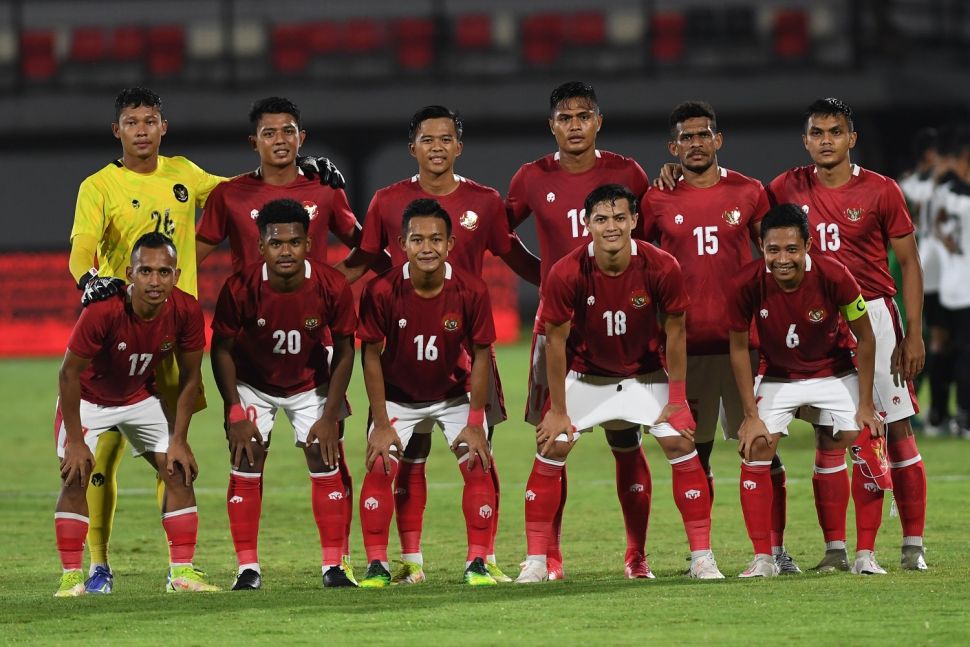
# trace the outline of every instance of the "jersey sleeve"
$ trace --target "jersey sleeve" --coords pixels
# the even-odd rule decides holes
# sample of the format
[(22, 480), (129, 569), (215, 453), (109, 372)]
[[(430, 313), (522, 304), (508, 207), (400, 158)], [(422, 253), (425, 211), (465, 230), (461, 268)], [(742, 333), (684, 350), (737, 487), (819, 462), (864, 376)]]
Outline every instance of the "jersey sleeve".
[(180, 351), (191, 352), (203, 350), (206, 345), (204, 329), (205, 325), (203, 313), (199, 302), (193, 297), (186, 295), (181, 316), (180, 326), (177, 335), (177, 345)]
[(193, 164), (197, 173), (195, 185), (195, 193), (197, 208), (203, 208), (206, 204), (208, 199), (212, 191), (220, 184), (228, 180), (227, 178), (211, 174), (205, 171)]
[(496, 194), (490, 196), (488, 213), (483, 215), (489, 224), (489, 236), (487, 244), (487, 248), (493, 255), (501, 257), (509, 253), (512, 243), (509, 224), (501, 198)]
[[(67, 347), (73, 354), (86, 359), (92, 359), (100, 352), (104, 344), (110, 324), (106, 315), (110, 311), (109, 302), (96, 303), (84, 308), (69, 338)], [(119, 295), (112, 298), (125, 298)]]
[(771, 181), (766, 190), (769, 203), (769, 206), (775, 206), (787, 202), (787, 180), (789, 173), (787, 172), (778, 176)]
[(685, 312), (689, 306), (690, 300), (684, 285), (683, 274), (679, 264), (672, 256), (668, 256), (660, 272), (656, 286), (656, 293), (655, 297), (658, 311), (667, 314), (677, 314)]
[(883, 215), (882, 228), (888, 238), (899, 238), (914, 233), (914, 226), (902, 192), (898, 185), (893, 180), (886, 178), (886, 187), (882, 195), (882, 203), (880, 211)]
[(751, 240), (756, 244), (760, 237), (760, 223), (771, 206), (767, 192), (760, 182), (756, 182), (756, 194), (754, 198), (753, 215), (749, 223), (749, 235)]
[(332, 214), (329, 224), (331, 232), (339, 237), (347, 237), (352, 236), (357, 226), (357, 218), (350, 206), (344, 189), (337, 189), (333, 191), (333, 199), (331, 204)]
[(837, 270), (834, 272), (835, 276), (830, 279), (834, 284), (834, 295), (837, 305), (841, 307), (855, 303), (860, 296), (862, 291), (860, 285), (850, 272), (847, 267), (836, 261)]
[(89, 177), (82, 182), (79, 188), (75, 210), (74, 220), (70, 237), (72, 241), (78, 235), (91, 235), (97, 240), (101, 240), (105, 227), (105, 197), (93, 178)]
[(640, 205), (640, 222), (638, 226), (639, 232), (642, 240), (649, 242), (654, 242), (658, 240), (657, 217), (651, 204), (651, 193), (657, 189), (650, 189), (644, 196)]
[(332, 289), (335, 295), (333, 303), (331, 316), (328, 325), (332, 332), (337, 335), (353, 336), (358, 326), (358, 319), (354, 307), (352, 291), (349, 285), (342, 276), (336, 276), (332, 282)]
[(568, 276), (569, 266), (565, 265), (572, 258), (566, 257), (555, 264), (541, 285), (541, 319), (543, 323), (550, 323), (554, 325), (560, 325), (570, 321), (574, 313), (574, 306), (573, 302), (575, 293)]
[(381, 194), (379, 191), (372, 199), (365, 216), (362, 229), (362, 236), (360, 244), (360, 249), (369, 254), (380, 254), (387, 246), (388, 242), (380, 207), (380, 200)]
[(526, 167), (521, 167), (512, 178), (505, 202), (506, 215), (511, 229), (518, 227), (532, 212), (528, 202), (528, 196), (526, 175), (527, 175)]
[(730, 331), (739, 332), (746, 332), (750, 330), (754, 307), (754, 298), (756, 283), (750, 280), (750, 272), (742, 275), (735, 277), (728, 286), (728, 295), (726, 316)]
[(496, 341), (496, 336), (489, 294), (486, 287), (483, 283), (475, 292), (470, 315), (471, 328), (469, 337), (472, 343), (478, 345), (490, 345)]
[(648, 176), (642, 167), (636, 162), (630, 159), (630, 168), (629, 183), (628, 187), (635, 196), (642, 202), (650, 188), (649, 180)]
[(229, 216), (224, 197), (225, 190), (214, 190), (205, 204), (205, 208), (196, 228), (196, 237), (209, 244), (218, 245), (228, 236), (228, 224)]
[(211, 326), (214, 335), (225, 338), (234, 338), (242, 330), (242, 321), (241, 312), (235, 297), (232, 286), (235, 281), (234, 277), (230, 277), (224, 284), (220, 291)]
[(357, 336), (361, 341), (369, 343), (378, 343), (384, 340), (386, 336), (383, 325), (385, 319), (384, 312), (384, 301), (374, 288), (374, 280), (364, 288), (360, 303), (360, 321), (357, 330)]

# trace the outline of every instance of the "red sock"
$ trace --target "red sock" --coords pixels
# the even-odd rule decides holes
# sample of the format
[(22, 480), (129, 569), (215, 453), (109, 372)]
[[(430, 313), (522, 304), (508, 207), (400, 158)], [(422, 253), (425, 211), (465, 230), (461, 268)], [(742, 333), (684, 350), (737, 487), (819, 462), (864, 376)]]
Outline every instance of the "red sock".
[(55, 512), (55, 531), (56, 541), (62, 567), (67, 570), (80, 570), (82, 566), (84, 545), (89, 525), (89, 517), (69, 512)]
[(353, 515), (353, 481), (351, 473), (347, 465), (344, 448), (343, 439), (341, 438), (338, 457), (338, 467), (342, 483), (344, 496), (343, 500), (345, 508), (344, 516), (345, 520), (345, 527), (341, 550), (341, 555), (349, 555), (349, 540)]
[(495, 493), (495, 504), (491, 527), (489, 545), (487, 554), (490, 556), (495, 554), (495, 540), (497, 535), (499, 522), (500, 496), (500, 480), (497, 471), (494, 456), (492, 456), (490, 467), (490, 473)]
[(232, 471), (230, 475), (227, 496), (227, 508), (230, 530), (239, 565), (258, 563), (258, 534), (261, 514), (262, 474), (250, 474)]
[(565, 464), (562, 464), (560, 472), (560, 496), (559, 501), (552, 524), (552, 528), (546, 553), (549, 560), (557, 562), (561, 564), (563, 560), (560, 544), (562, 531), (562, 524), (564, 509), (566, 504), (568, 488), (567, 485), (567, 472)]
[(467, 470), (467, 460), (458, 462), (458, 466), (464, 481), (462, 505), (466, 525), (468, 549), (466, 559), (470, 561), (479, 558), (486, 559), (491, 538), (495, 505), (495, 493), (492, 478), (477, 461), (472, 470)]
[(387, 552), (389, 530), (394, 505), (392, 485), (399, 466), (397, 460), (390, 459), (390, 474), (385, 474), (383, 458), (379, 457), (365, 476), (360, 495), (359, 511), (365, 551), (368, 563), (375, 560), (388, 561)]
[(642, 448), (638, 446), (634, 451), (613, 451), (616, 473), (616, 488), (623, 515), (627, 541), (626, 558), (629, 559), (634, 552), (645, 554), (645, 544), (652, 493), (652, 483), (648, 465)]
[(925, 525), (926, 509), (926, 480), (925, 467), (918, 450), (913, 435), (889, 445), (888, 449), (894, 495), (903, 529), (903, 537), (922, 537)]
[(747, 531), (753, 546), (755, 554), (772, 554), (771, 525), (773, 490), (770, 469), (770, 461), (757, 461), (749, 463), (742, 460), (740, 476), (740, 498), (743, 515)]
[(328, 474), (310, 474), (311, 484), (311, 498), (313, 514), (318, 530), (322, 554), (322, 565), (339, 565), (343, 552), (346, 524), (346, 509), (342, 479), (338, 469)]
[(784, 547), (784, 536), (787, 520), (787, 482), (785, 468), (782, 466), (771, 470), (772, 498), (771, 525), (771, 546)]
[(198, 526), (197, 506), (193, 506), (180, 510), (163, 513), (162, 522), (169, 544), (170, 560), (171, 564), (192, 564), (197, 542)]
[(564, 474), (564, 465), (547, 462), (537, 456), (527, 483), (525, 513), (528, 555), (549, 555), (550, 548), (555, 540), (558, 549), (558, 541), (554, 524), (557, 514), (561, 520), (562, 481)]
[(825, 542), (846, 540), (846, 516), (850, 494), (849, 478), (845, 462), (845, 450), (827, 450), (817, 449), (816, 453), (814, 474), (812, 479), (814, 495), (818, 518)]
[(426, 463), (422, 459), (419, 463), (403, 460), (399, 465), (398, 472), (395, 480), (394, 499), (396, 520), (401, 547), (401, 552), (405, 554), (421, 553), (421, 539), (423, 524), (423, 520), (427, 499), (427, 484), (425, 470)]
[(855, 510), (857, 537), (856, 535), (856, 550), (874, 550), (876, 536), (880, 527), (883, 507), (884, 495), (883, 491), (877, 487), (874, 481), (863, 475), (860, 465), (853, 464), (851, 492)]
[(688, 455), (671, 461), (673, 491), (675, 502), (682, 516), (691, 551), (710, 550), (711, 513), (710, 496), (704, 470), (695, 451)]

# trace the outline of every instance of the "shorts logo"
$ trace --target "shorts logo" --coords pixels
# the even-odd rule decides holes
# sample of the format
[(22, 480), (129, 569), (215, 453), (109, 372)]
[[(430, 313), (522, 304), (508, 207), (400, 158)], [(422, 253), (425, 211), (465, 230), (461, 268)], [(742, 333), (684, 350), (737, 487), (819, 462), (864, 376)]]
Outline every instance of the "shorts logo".
[(736, 226), (740, 223), (741, 217), (741, 213), (739, 207), (736, 207), (732, 210), (723, 212), (722, 217), (729, 225)]
[(681, 214), (677, 214), (674, 218), (674, 222), (678, 225), (683, 224), (684, 220), (684, 218)]
[(759, 314), (762, 319), (766, 319), (768, 316), (768, 310), (764, 308), (760, 310)]
[(866, 491), (875, 493), (880, 491), (880, 489), (876, 483), (869, 482), (864, 483), (864, 488)]
[(445, 331), (452, 332), (459, 330), (461, 323), (457, 315), (453, 313), (447, 313), (442, 321), (442, 325)]
[(242, 503), (244, 500), (243, 496), (235, 495), (230, 498), (228, 502), (231, 504), (235, 504)]
[(319, 327), (321, 323), (320, 319), (317, 317), (306, 317), (305, 320), (305, 327), (309, 332)]
[(263, 318), (259, 318), (256, 323), (258, 327), (265, 327), (267, 321)]
[(744, 489), (749, 491), (757, 489), (757, 483), (751, 480), (744, 480), (742, 486), (743, 484)]
[(860, 207), (855, 208), (847, 208), (845, 213), (847, 218), (852, 222), (856, 222), (860, 220), (864, 214), (864, 209)]
[(460, 215), (459, 222), (461, 227), (467, 230), (472, 231), (476, 230), (479, 225), (479, 215), (473, 211), (465, 211)]
[(188, 201), (189, 197), (189, 192), (187, 188), (182, 184), (178, 183), (173, 186), (173, 193), (176, 199), (180, 202), (184, 203)]
[(546, 198), (547, 202), (551, 203), (555, 201), (556, 197), (555, 193), (551, 192), (547, 193)]
[(328, 498), (331, 500), (335, 501), (344, 499), (343, 498), (343, 493), (340, 491), (332, 491), (332, 492), (328, 494)]
[(311, 201), (303, 201), (302, 205), (307, 213), (310, 220), (314, 220), (318, 214), (318, 205)]
[(364, 506), (366, 510), (371, 511), (378, 509), (379, 503), (377, 499), (373, 497), (370, 497), (364, 501)]
[(256, 220), (259, 214), (259, 210), (257, 209), (252, 209), (250, 213), (251, 219)]
[(485, 519), (488, 519), (492, 517), (493, 511), (492, 507), (488, 505), (482, 505), (479, 510), (479, 516)]
[(639, 289), (632, 292), (630, 297), (630, 301), (634, 308), (641, 309), (650, 303), (649, 297), (645, 290)]
[(91, 476), (91, 482), (95, 487), (100, 487), (104, 485), (105, 481), (105, 476), (101, 473), (97, 473)]
[(826, 311), (822, 308), (813, 308), (807, 313), (807, 317), (810, 322), (815, 323), (819, 323), (825, 319), (827, 315)]
[(122, 351), (126, 350), (127, 346), (125, 342), (120, 342), (117, 347), (118, 351)]
[(160, 348), (160, 352), (166, 352), (170, 350), (174, 347), (174, 340), (166, 340), (162, 342)]
[(535, 500), (536, 498), (536, 494), (531, 490), (527, 490), (525, 495), (526, 501), (530, 502)]
[(395, 496), (408, 494), (407, 493), (407, 489), (402, 487), (399, 487), (394, 490), (394, 494)]
[(587, 299), (587, 305), (592, 307), (595, 303), (595, 297), (590, 295)]
[(691, 489), (684, 492), (685, 498), (689, 500), (694, 500), (699, 499), (701, 494), (700, 490), (695, 489)]
[(901, 398), (898, 396), (893, 396), (892, 401), (894, 405), (898, 405), (901, 404)]
[(407, 320), (403, 318), (398, 321), (399, 328), (403, 329), (404, 328), (405, 328), (407, 324)]
[(131, 204), (132, 208), (138, 209), (140, 206), (140, 202), (136, 199), (132, 199)]
[(636, 484), (631, 485), (629, 489), (630, 492), (636, 493), (640, 493), (644, 491), (645, 490), (644, 485), (639, 483), (634, 483)]

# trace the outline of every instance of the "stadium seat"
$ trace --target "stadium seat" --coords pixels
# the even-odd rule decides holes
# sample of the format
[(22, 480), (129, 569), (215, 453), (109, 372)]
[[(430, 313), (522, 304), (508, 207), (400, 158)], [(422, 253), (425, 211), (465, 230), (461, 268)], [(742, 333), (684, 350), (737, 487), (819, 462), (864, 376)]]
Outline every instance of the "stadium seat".
[(522, 52), (524, 59), (529, 65), (540, 66), (547, 66), (555, 62), (561, 54), (564, 38), (564, 20), (562, 15), (550, 13), (529, 15), (522, 23)]
[(185, 61), (185, 31), (181, 25), (160, 25), (147, 28), (147, 66), (149, 73), (155, 76), (173, 76), (182, 71)]
[(308, 31), (309, 47), (312, 53), (318, 55), (328, 55), (339, 51), (341, 47), (343, 26), (338, 22), (334, 21), (319, 21), (305, 25)]
[(350, 19), (344, 25), (343, 49), (348, 53), (356, 54), (363, 53), (372, 53), (384, 48), (387, 44), (386, 28), (384, 24), (375, 20), (367, 19)]
[(29, 30), (22, 33), (21, 38), (20, 56), (21, 72), (25, 80), (29, 82), (47, 81), (55, 75), (58, 67), (55, 52), (55, 33), (50, 30)]
[(430, 68), (434, 60), (435, 46), (435, 26), (433, 20), (424, 18), (404, 18), (397, 21), (394, 26), (396, 45), (396, 56), (398, 64), (402, 70), (422, 70)]
[(454, 21), (453, 32), (453, 42), (457, 49), (464, 50), (485, 50), (492, 47), (492, 20), (490, 15), (484, 14), (469, 14), (460, 16)]
[(273, 26), (271, 30), (271, 56), (274, 69), (278, 72), (286, 74), (298, 74), (306, 71), (311, 57), (311, 31), (309, 26), (301, 24), (279, 24)]
[(79, 27), (74, 29), (71, 35), (71, 40), (69, 56), (70, 61), (77, 63), (96, 63), (105, 59), (108, 53), (108, 45), (105, 31), (99, 27)]
[(679, 61), (684, 53), (685, 19), (682, 13), (656, 13), (651, 16), (649, 25), (650, 43), (650, 56), (656, 63), (671, 63)]
[(777, 57), (786, 60), (800, 60), (807, 57), (809, 49), (809, 22), (808, 15), (805, 11), (798, 9), (786, 9), (778, 11), (775, 15), (773, 34), (774, 52)]
[(145, 48), (145, 32), (141, 27), (135, 26), (120, 26), (115, 28), (112, 34), (110, 49), (111, 58), (117, 61), (124, 61), (129, 62), (138, 61), (143, 55)]
[(606, 23), (604, 15), (600, 12), (580, 12), (564, 16), (564, 39), (567, 44), (584, 47), (593, 47), (602, 45), (606, 39)]

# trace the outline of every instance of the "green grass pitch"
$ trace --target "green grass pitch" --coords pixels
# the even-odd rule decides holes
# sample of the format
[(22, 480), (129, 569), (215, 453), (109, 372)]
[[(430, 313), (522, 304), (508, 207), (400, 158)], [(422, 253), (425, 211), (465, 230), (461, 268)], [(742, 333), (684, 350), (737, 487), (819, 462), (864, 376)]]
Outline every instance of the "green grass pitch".
[[(428, 466), (429, 496), (424, 545), (427, 583), (378, 591), (321, 589), (318, 544), (310, 509), (308, 480), (301, 452), (292, 447), (289, 424), (279, 421), (268, 467), (260, 542), (265, 587), (259, 592), (170, 596), (162, 592), (168, 559), (154, 499), (154, 478), (146, 462), (126, 457), (119, 476), (121, 491), (112, 545), (112, 564), (117, 576), (113, 596), (52, 599), (60, 575), (51, 518), (59, 482), (51, 437), (57, 360), (5, 361), (0, 369), (5, 445), (0, 457), (0, 548), (0, 643), (69, 644), (154, 644), (205, 645), (235, 643), (316, 644), (392, 643), (409, 644), (749, 644), (755, 641), (809, 644), (967, 644), (970, 640), (970, 515), (968, 511), (970, 443), (954, 439), (919, 439), (929, 478), (929, 507), (926, 533), (928, 573), (901, 572), (898, 565), (899, 521), (884, 514), (878, 557), (890, 575), (878, 578), (812, 574), (762, 581), (737, 580), (751, 556), (738, 502), (738, 460), (731, 443), (718, 441), (713, 460), (718, 481), (713, 516), (713, 548), (727, 581), (695, 582), (683, 577), (688, 551), (681, 523), (671, 497), (669, 468), (653, 439), (644, 440), (654, 480), (654, 503), (648, 538), (649, 560), (658, 578), (652, 582), (623, 580), (624, 533), (615, 491), (613, 460), (600, 432), (584, 436), (570, 458), (570, 492), (564, 525), (565, 581), (529, 586), (504, 585), (486, 590), (470, 590), (460, 584), (465, 541), (460, 505), (461, 479), (440, 435)], [(500, 566), (514, 576), (525, 551), (523, 494), (534, 453), (533, 433), (522, 421), (528, 345), (500, 347), (498, 353), (511, 420), (498, 428), (494, 450), (502, 478), (501, 527), (497, 549)], [(220, 585), (229, 587), (236, 569), (224, 503), (228, 464), (215, 387), (205, 366), (210, 407), (194, 418), (189, 437), (202, 471), (197, 483), (201, 525), (196, 562)], [(786, 546), (803, 568), (813, 566), (823, 551), (811, 495), (812, 444), (809, 430), (799, 427), (781, 445), (789, 476), (789, 522)], [(357, 414), (349, 420), (346, 441), (357, 494), (362, 480), (366, 402), (359, 370), (352, 381), (350, 399)], [(359, 574), (365, 567), (360, 532), (355, 518), (351, 551)], [(850, 553), (854, 532), (850, 505)], [(392, 526), (391, 555), (398, 542)]]

